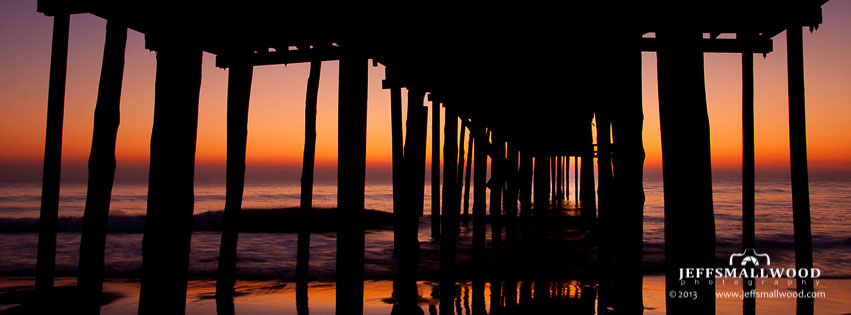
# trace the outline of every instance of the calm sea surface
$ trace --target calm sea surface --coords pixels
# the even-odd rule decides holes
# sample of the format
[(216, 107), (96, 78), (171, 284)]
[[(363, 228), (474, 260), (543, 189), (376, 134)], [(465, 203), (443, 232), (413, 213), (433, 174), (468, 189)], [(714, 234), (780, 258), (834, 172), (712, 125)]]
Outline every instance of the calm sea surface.
[[(822, 277), (851, 278), (851, 179), (814, 180), (810, 182), (812, 224), (815, 266), (822, 268)], [(794, 267), (793, 234), (790, 186), (789, 180), (758, 180), (756, 186), (756, 217), (757, 251), (771, 254), (772, 265)], [(284, 233), (244, 233), (240, 235), (238, 272), (243, 279), (289, 279), (295, 269), (296, 235)], [(740, 181), (735, 179), (713, 181), (717, 244), (716, 255), (721, 262), (732, 253), (740, 251), (740, 230), (741, 206)], [(645, 266), (649, 273), (661, 272), (664, 260), (663, 193), (661, 180), (646, 180), (645, 187), (647, 197), (644, 220)], [(0, 229), (0, 275), (15, 276), (34, 276), (37, 239), (36, 233), (11, 233)], [(107, 276), (136, 277), (141, 269), (141, 233), (115, 233), (108, 236), (106, 259)], [(41, 191), (39, 182), (0, 182), (0, 218), (38, 218)], [(268, 208), (297, 207), (299, 202), (298, 181), (286, 182), (248, 182), (245, 189), (244, 208)], [(196, 277), (214, 276), (216, 268), (220, 235), (215, 232), (197, 232), (193, 234), (190, 273)], [(146, 182), (117, 182), (113, 190), (111, 215), (137, 216), (146, 214)], [(311, 251), (311, 271), (320, 277), (334, 274), (336, 239), (334, 233), (313, 235)], [(392, 264), (392, 231), (368, 231), (366, 238), (366, 268), (384, 268)], [(60, 217), (82, 217), (85, 202), (86, 182), (65, 182), (61, 186)], [(224, 182), (200, 182), (196, 184), (195, 213), (219, 211), (224, 207)], [(58, 233), (57, 273), (72, 275), (78, 263), (79, 233)], [(367, 183), (365, 206), (371, 209), (390, 211), (392, 206), (392, 188), (389, 182)], [(314, 190), (314, 205), (318, 207), (334, 207), (337, 203), (335, 182), (318, 182)], [(430, 240), (429, 220), (425, 217), (420, 224), (420, 240)], [(430, 188), (427, 183), (425, 198), (426, 215), (430, 212)], [(573, 182), (569, 196), (573, 197)]]

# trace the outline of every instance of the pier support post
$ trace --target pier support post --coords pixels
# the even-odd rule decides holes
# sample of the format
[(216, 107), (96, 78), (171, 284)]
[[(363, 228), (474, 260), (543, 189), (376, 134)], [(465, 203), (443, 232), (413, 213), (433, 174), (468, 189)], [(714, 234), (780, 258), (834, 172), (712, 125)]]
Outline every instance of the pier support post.
[(579, 173), (579, 166), (580, 162), (579, 160), (579, 156), (574, 156), (574, 194), (574, 198), (575, 208), (579, 208), (580, 194), (579, 195), (580, 188)]
[(598, 217), (597, 234), (600, 244), (598, 255), (598, 263), (601, 269), (598, 290), (600, 298), (599, 305), (604, 308), (613, 301), (603, 298), (613, 296), (613, 276), (614, 242), (612, 233), (616, 230), (612, 227), (613, 212), (612, 197), (611, 193), (614, 185), (612, 172), (610, 138), (611, 125), (608, 116), (606, 104), (598, 104), (595, 112), (597, 152), (597, 173), (598, 177), (597, 194), (598, 199), (597, 206)]
[[(432, 239), (436, 241), (440, 239), (441, 192), (440, 189), (440, 137), (440, 102), (435, 99), (432, 102), (432, 147), (431, 184), (431, 225)], [(455, 162), (451, 165), (446, 166), (455, 168)]]
[(425, 160), (427, 132), (428, 108), (423, 105), (423, 101), (425, 96), (425, 91), (420, 88), (408, 87), (408, 107), (406, 123), (406, 130), (404, 159), (405, 163), (408, 188), (406, 198), (410, 204), (408, 211), (414, 211), (415, 216), (422, 216), (424, 207), (425, 169)]
[(254, 68), (243, 60), (231, 66), (228, 72), (227, 121), (227, 153), (225, 205), (222, 222), (222, 233), (217, 273), (216, 290), (217, 306), (221, 313), (226, 312), (233, 313), (233, 290), (235, 283), (235, 271), (241, 208), (244, 190), (246, 148), (249, 104), (251, 86)]
[(61, 13), (54, 16), (50, 72), (49, 77), (46, 130), (42, 180), (42, 187), (37, 254), (35, 288), (42, 296), (54, 286), (57, 227), (61, 165), (62, 141), (67, 63), (70, 15), (66, 13)]
[(508, 145), (507, 156), (505, 169), (507, 169), (505, 173), (507, 177), (506, 182), (507, 187), (503, 200), (503, 206), (504, 214), (511, 219), (517, 216), (518, 206), (518, 187), (519, 189), (518, 180), (518, 164), (519, 160), (517, 147), (513, 140), (509, 140)]
[(551, 160), (549, 155), (539, 151), (535, 153), (534, 170), (534, 211), (536, 216), (545, 215), (549, 207), (550, 181), (550, 165)]
[[(386, 68), (386, 74), (385, 87), (391, 90), (391, 138), (392, 160), (393, 210), (394, 219), (398, 222), (398, 218), (404, 213), (404, 199), (405, 185), (403, 180), (404, 176), (404, 149), (402, 127), (402, 101), (401, 88), (393, 79), (391, 68)], [(394, 224), (394, 248), (401, 248), (401, 244), (402, 236), (399, 224)]]
[(487, 164), (487, 150), (488, 142), (485, 127), (474, 121), (471, 134), (475, 136), (475, 148), (474, 193), (473, 216), (473, 247), (472, 262), (474, 266), (480, 266), (483, 262), (483, 252), (485, 247), (486, 237), (486, 223), (485, 225), (487, 206), (486, 208), (487, 192), (486, 188)]
[[(462, 124), (460, 129), (459, 138), (457, 145), (458, 149), (458, 157), (456, 189), (458, 194), (457, 195), (457, 200), (459, 211), (461, 208), (461, 196), (463, 195), (464, 183), (464, 174), (466, 162), (465, 157), (465, 148), (464, 150), (466, 127), (466, 120), (462, 120)], [(465, 209), (465, 215), (468, 213)]]
[(618, 109), (612, 112), (612, 138), (616, 146), (612, 160), (614, 175), (614, 193), (618, 196), (613, 201), (611, 225), (621, 236), (615, 246), (616, 255), (615, 286), (616, 292), (615, 303), (617, 310), (629, 313), (640, 313), (643, 309), (643, 270), (642, 266), (643, 248), (643, 214), (645, 199), (643, 184), (643, 176), (645, 155), (642, 136), (643, 126), (641, 52), (638, 46), (639, 35), (634, 35), (626, 39), (630, 45), (618, 60), (615, 69), (626, 73), (618, 77), (615, 86), (621, 87), (620, 97), (613, 104)]
[(590, 120), (589, 118), (588, 125), (583, 129), (581, 137), (585, 143), (580, 160), (580, 181), (579, 185), (580, 189), (580, 204), (582, 215), (592, 222), (596, 221), (597, 214), (594, 167), (594, 153), (593, 140), (591, 132)]
[(305, 107), (305, 137), (303, 157), (303, 169), (300, 182), (301, 187), (300, 196), (300, 209), (299, 220), (302, 222), (298, 236), (297, 255), (296, 278), (300, 281), (306, 281), (309, 274), (310, 240), (310, 229), (313, 224), (311, 219), (314, 178), (315, 160), (317, 104), (322, 60), (316, 55), (312, 61), (311, 60), (307, 84)]
[(492, 143), (491, 150), (491, 163), (490, 196), (490, 202), (489, 207), (491, 216), (494, 217), (501, 215), (502, 205), (502, 195), (505, 179), (505, 168), (503, 165), (505, 161), (505, 140), (501, 132), (494, 130), (491, 133)]
[[(742, 250), (755, 249), (755, 169), (754, 134), (754, 82), (753, 55), (751, 51), (745, 50), (742, 54)], [(743, 302), (743, 314), (755, 314), (756, 302), (755, 297), (744, 297)], [(753, 34), (749, 32), (737, 33), (737, 38), (749, 42), (753, 39)], [(756, 285), (748, 285), (748, 281), (744, 281), (743, 290), (748, 292), (756, 289)]]
[(116, 140), (120, 119), (120, 102), (124, 70), (127, 27), (121, 23), (111, 19), (107, 23), (102, 66), (94, 118), (92, 143), (88, 165), (88, 184), (85, 209), (82, 224), (78, 280), (78, 287), (83, 298), (85, 313), (99, 313), (101, 303), (104, 272), (104, 257), (107, 232), (108, 216), (116, 166), (115, 154)]
[(143, 254), (139, 314), (184, 313), (194, 201), (194, 175), (202, 54), (201, 48), (174, 38), (165, 38), (157, 50), (157, 61), (154, 118), (151, 140), (148, 198), (145, 230), (142, 247)]
[[(473, 128), (468, 120), (466, 124), (467, 129), (470, 133), (467, 145), (467, 151), (466, 166), (464, 178), (465, 178), (464, 189), (464, 220), (465, 224), (468, 222), (470, 213), (469, 214), (470, 206), (470, 195), (472, 175), (472, 171), (474, 154), (473, 145), (475, 140), (474, 139)], [(479, 152), (475, 152), (475, 154), (480, 154)]]
[(531, 214), (532, 206), (532, 196), (533, 174), (533, 156), (527, 147), (520, 150), (519, 173), (519, 184), (520, 216), (527, 216)]
[(400, 231), (404, 236), (400, 248), (396, 248), (397, 254), (401, 248), (406, 250), (418, 248), (417, 230), (419, 218), (423, 213), (424, 206), (425, 172), (425, 160), (427, 131), (428, 109), (422, 105), (425, 94), (425, 90), (418, 88), (408, 87), (408, 106), (406, 124), (406, 132), (404, 153), (405, 181), (405, 197), (404, 201), (407, 206), (403, 209), (403, 213), (397, 214), (397, 225), (400, 225)]
[(337, 209), (340, 223), (337, 241), (337, 258), (336, 265), (338, 286), (336, 296), (337, 314), (363, 314), (364, 237), (362, 219), (364, 202), (367, 114), (367, 93), (368, 59), (353, 47), (346, 47), (346, 51), (339, 61), (338, 134), (338, 174)]
[[(790, 25), (787, 29), (787, 54), (790, 144), (790, 156), (792, 187), (792, 196), (796, 269), (809, 269), (813, 268), (811, 226), (808, 178), (806, 130), (806, 119), (802, 27), (798, 25)], [(798, 314), (813, 314), (814, 298), (799, 297), (797, 301), (797, 308)], [(797, 291), (814, 292), (813, 280), (811, 276), (798, 278)]]
[[(441, 295), (449, 294), (449, 289), (454, 288), (453, 271), (454, 273), (456, 241), (458, 230), (458, 224), (459, 204), (457, 200), (460, 195), (460, 191), (456, 189), (455, 185), (459, 183), (455, 168), (450, 166), (455, 165), (458, 161), (459, 156), (458, 151), (459, 143), (456, 143), (455, 135), (458, 133), (457, 115), (454, 106), (451, 104), (444, 103), (445, 113), (443, 159), (444, 166), (443, 173), (443, 207), (444, 211), (441, 218), (443, 227), (442, 228), (443, 233), (440, 241), (441, 261), (440, 269), (441, 283)], [(460, 146), (463, 147), (463, 142), (460, 142)]]
[(660, 45), (657, 55), (660, 122), (663, 160), (666, 273), (666, 291), (677, 290), (697, 291), (697, 299), (693, 301), (668, 297), (666, 303), (669, 312), (680, 313), (695, 309), (713, 313), (715, 307), (714, 284), (706, 283), (714, 278), (704, 278), (698, 286), (690, 280), (682, 287), (678, 280), (680, 268), (714, 268), (715, 232), (712, 192), (709, 125), (704, 85), (703, 55), (698, 46), (701, 34), (684, 31), (671, 31), (657, 32)]

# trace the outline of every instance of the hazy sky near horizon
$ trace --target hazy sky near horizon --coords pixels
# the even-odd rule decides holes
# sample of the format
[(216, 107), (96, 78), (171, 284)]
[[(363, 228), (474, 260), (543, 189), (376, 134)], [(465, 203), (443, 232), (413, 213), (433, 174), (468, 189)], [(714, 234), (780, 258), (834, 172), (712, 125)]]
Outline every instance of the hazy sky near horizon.
[[(35, 11), (36, 0), (5, 0), (0, 3), (0, 145), (0, 178), (39, 178), (43, 151), (52, 25), (52, 19)], [(851, 172), (851, 18), (851, 0), (833, 0), (824, 5), (824, 22), (818, 31), (804, 33), (809, 165), (813, 172)], [(308, 64), (255, 67), (250, 106), (247, 157), (249, 172), (279, 172), (298, 178), (303, 147), (304, 103)], [(102, 56), (105, 21), (92, 15), (73, 15), (71, 20), (63, 144), (63, 165), (66, 178), (85, 176), (85, 167), (91, 143), (92, 121)], [(153, 115), (155, 70), (155, 53), (144, 49), (144, 36), (134, 31), (129, 31), (117, 148), (118, 176), (144, 177), (148, 156)], [(765, 57), (754, 55), (757, 168), (783, 171), (788, 168), (788, 122), (785, 33), (774, 39), (774, 52)], [(707, 100), (710, 118), (713, 168), (721, 170), (737, 170), (741, 164), (741, 56), (736, 54), (705, 54)], [(215, 67), (215, 56), (204, 53), (196, 155), (199, 177), (209, 173), (224, 175), (227, 71)], [(380, 88), (384, 73), (383, 65), (369, 69), (369, 99), (367, 153), (368, 175), (386, 176), (390, 161), (389, 91)], [(331, 177), (336, 164), (337, 132), (337, 62), (325, 62), (322, 66), (318, 112), (317, 165)], [(646, 169), (655, 171), (661, 167), (655, 53), (643, 53), (644, 138), (647, 154)]]

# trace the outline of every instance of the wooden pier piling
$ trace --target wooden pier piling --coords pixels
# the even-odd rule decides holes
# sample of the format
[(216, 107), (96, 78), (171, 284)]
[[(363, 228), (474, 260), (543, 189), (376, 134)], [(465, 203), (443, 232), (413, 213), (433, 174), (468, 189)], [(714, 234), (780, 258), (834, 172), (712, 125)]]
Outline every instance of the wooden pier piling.
[(54, 286), (57, 227), (61, 165), (62, 141), (64, 113), (70, 15), (63, 12), (54, 16), (49, 80), (48, 85), (48, 97), (44, 155), (42, 179), (42, 190), (39, 220), (35, 288), (42, 295), (46, 295)]
[(336, 261), (337, 281), (336, 303), (338, 314), (363, 314), (364, 249), (364, 233), (362, 223), (362, 215), (364, 208), (365, 165), (366, 153), (368, 60), (356, 46), (349, 46), (339, 62), (338, 131), (338, 173), (337, 206), (340, 225), (338, 229)]
[(696, 308), (709, 312), (715, 309), (715, 285), (705, 278), (703, 283), (688, 282), (682, 287), (678, 280), (678, 268), (714, 268), (715, 230), (712, 194), (709, 125), (704, 85), (703, 54), (697, 45), (701, 33), (670, 30), (656, 33), (661, 45), (657, 54), (660, 123), (662, 147), (664, 190), (665, 251), (672, 254), (666, 256), (666, 291), (675, 290), (697, 291), (697, 300), (686, 300), (668, 296), (666, 303), (669, 312), (684, 312)]
[(101, 304), (104, 273), (104, 260), (108, 218), (116, 165), (115, 152), (117, 133), (120, 120), (120, 103), (124, 69), (127, 28), (120, 21), (107, 21), (103, 59), (94, 118), (92, 144), (88, 164), (88, 185), (81, 232), (79, 270), (77, 284), (83, 299), (84, 313), (99, 314)]
[(253, 67), (243, 61), (231, 66), (228, 72), (227, 121), (227, 158), (225, 204), (222, 221), (222, 233), (217, 273), (216, 290), (217, 306), (220, 312), (233, 312), (233, 293), (235, 282), (235, 270), (237, 258), (237, 246), (245, 178), (245, 164), (247, 137), (249, 103), (253, 72)]
[(185, 310), (189, 254), (194, 206), (194, 175), (202, 53), (200, 48), (175, 36), (162, 34), (156, 41), (157, 63), (155, 93), (154, 121), (151, 139), (147, 213), (142, 248), (143, 254), (139, 314), (182, 314)]
[[(813, 269), (812, 243), (807, 156), (805, 94), (803, 56), (803, 42), (802, 29), (800, 25), (792, 24), (787, 29), (787, 58), (788, 80), (789, 114), (790, 156), (792, 187), (793, 222), (795, 251), (795, 261), (796, 269)], [(800, 296), (797, 300), (797, 314), (813, 314), (814, 298)], [(808, 277), (799, 277), (797, 281), (797, 291), (814, 292), (814, 286), (811, 273)]]

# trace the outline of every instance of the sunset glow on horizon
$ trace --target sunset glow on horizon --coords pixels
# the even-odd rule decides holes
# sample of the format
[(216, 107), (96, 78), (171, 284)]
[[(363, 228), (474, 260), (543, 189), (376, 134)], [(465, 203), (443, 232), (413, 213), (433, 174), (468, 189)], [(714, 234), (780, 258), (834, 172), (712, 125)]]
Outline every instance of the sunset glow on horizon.
[[(35, 11), (35, 1), (4, 2), (0, 15), (0, 66), (1, 146), (0, 166), (5, 174), (24, 166), (32, 168), (40, 167), (43, 154), (52, 19)], [(843, 53), (851, 49), (851, 22), (847, 18), (851, 3), (832, 1), (824, 5), (824, 23), (817, 32), (804, 34), (809, 167), (814, 172), (851, 172), (851, 87), (851, 60)], [(246, 164), (264, 166), (301, 167), (304, 136), (304, 104), (309, 64), (293, 64), (285, 66), (255, 66), (251, 95)], [(105, 21), (92, 15), (72, 15), (71, 20), (62, 159), (65, 165), (85, 165), (91, 144), (92, 124), (102, 55)], [(788, 169), (789, 159), (785, 34), (774, 37), (774, 51), (766, 57), (754, 55), (755, 91), (756, 169)], [(116, 154), (119, 166), (147, 164), (153, 115), (156, 53), (144, 49), (144, 38), (139, 32), (129, 31)], [(741, 56), (737, 54), (705, 54), (707, 100), (710, 120), (713, 168), (735, 170), (741, 166)], [(226, 157), (226, 116), (227, 70), (215, 68), (215, 56), (205, 52), (200, 99), (196, 160), (199, 165), (223, 165)], [(390, 166), (390, 91), (381, 89), (385, 67), (369, 67), (367, 163), (378, 168)], [(337, 62), (323, 62), (318, 103), (316, 164), (320, 168), (336, 168), (337, 150)], [(644, 52), (643, 59), (644, 136), (647, 170), (659, 170), (661, 163), (655, 53)], [(431, 160), (431, 142), (428, 138), (427, 160)], [(508, 64), (519, 68), (523, 64)]]

